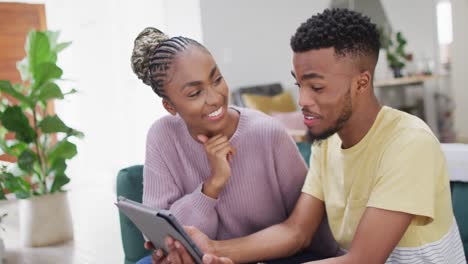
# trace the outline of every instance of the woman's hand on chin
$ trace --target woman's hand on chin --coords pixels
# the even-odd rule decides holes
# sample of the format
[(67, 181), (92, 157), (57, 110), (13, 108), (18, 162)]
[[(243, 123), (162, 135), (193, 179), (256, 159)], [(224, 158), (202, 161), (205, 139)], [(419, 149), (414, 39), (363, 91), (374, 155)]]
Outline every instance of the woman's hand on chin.
[(202, 192), (206, 195), (212, 198), (217, 199), (219, 194), (223, 189), (230, 177), (231, 173), (231, 169), (230, 162), (233, 156), (236, 152), (235, 148), (231, 144), (226, 136), (220, 134), (209, 138), (204, 135), (198, 135), (197, 137), (199, 141), (203, 143), (208, 160), (210, 165), (211, 171), (211, 176), (205, 181), (203, 185)]

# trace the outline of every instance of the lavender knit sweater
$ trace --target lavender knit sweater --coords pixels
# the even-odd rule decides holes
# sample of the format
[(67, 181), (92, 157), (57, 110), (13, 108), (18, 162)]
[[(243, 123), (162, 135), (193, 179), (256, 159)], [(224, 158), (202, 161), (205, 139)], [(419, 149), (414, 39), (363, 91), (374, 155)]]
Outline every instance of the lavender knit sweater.
[(217, 200), (205, 196), (201, 191), (202, 184), (210, 175), (210, 166), (203, 146), (191, 137), (184, 122), (180, 117), (166, 116), (156, 121), (151, 127), (147, 136), (146, 158), (144, 168), (144, 180), (143, 203), (151, 207), (169, 209), (183, 225), (192, 225), (200, 229), (212, 239), (226, 239), (244, 236), (285, 220), (292, 210), (299, 195), (308, 169), (295, 144), (283, 128), (270, 117), (257, 111), (235, 107), (241, 113), (238, 126), (230, 141), (237, 151), (231, 162), (232, 174), (227, 184)]

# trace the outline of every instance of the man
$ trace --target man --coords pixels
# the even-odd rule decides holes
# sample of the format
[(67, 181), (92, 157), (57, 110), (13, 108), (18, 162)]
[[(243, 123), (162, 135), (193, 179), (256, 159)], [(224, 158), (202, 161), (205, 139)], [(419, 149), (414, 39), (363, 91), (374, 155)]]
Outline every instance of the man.
[[(452, 212), (449, 181), (445, 159), (437, 139), (426, 124), (418, 118), (391, 108), (380, 105), (373, 91), (373, 77), (380, 47), (379, 36), (376, 27), (369, 19), (356, 12), (343, 9), (334, 9), (325, 11), (312, 17), (298, 28), (291, 40), (294, 69), (292, 73), (299, 87), (299, 104), (302, 108), (304, 120), (315, 142), (309, 170), (301, 195), (292, 214), (286, 221), (245, 237), (224, 241), (212, 241), (194, 228), (187, 229), (204, 252), (214, 254), (205, 256), (205, 263), (248, 262), (278, 258), (295, 254), (308, 246), (323, 216), (326, 212), (333, 235), (341, 247), (348, 252), (344, 255), (316, 262), (321, 263), (466, 263), (457, 225)], [(174, 263), (190, 261), (180, 245), (169, 239), (172, 250), (168, 258)], [(228, 257), (221, 259), (212, 255)]]

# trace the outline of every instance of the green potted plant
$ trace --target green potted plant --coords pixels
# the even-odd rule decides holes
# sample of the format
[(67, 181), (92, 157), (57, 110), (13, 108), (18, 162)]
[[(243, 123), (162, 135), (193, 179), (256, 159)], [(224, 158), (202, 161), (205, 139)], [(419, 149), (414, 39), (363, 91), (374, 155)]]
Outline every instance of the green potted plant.
[[(20, 200), (19, 204), (21, 243), (26, 246), (43, 246), (67, 240), (73, 237), (70, 212), (66, 193), (63, 188), (70, 180), (66, 174), (67, 162), (77, 154), (77, 147), (70, 139), (83, 137), (83, 133), (66, 125), (57, 114), (51, 113), (48, 108), (54, 100), (62, 100), (65, 96), (77, 92), (73, 89), (65, 93), (56, 82), (62, 78), (62, 70), (56, 65), (58, 53), (70, 45), (70, 42), (58, 43), (59, 32), (34, 30), (28, 33), (25, 46), (26, 57), (17, 64), (17, 68), (20, 73), (22, 82), (15, 85), (5, 79), (0, 81), (0, 116), (0, 148), (2, 152), (14, 157), (16, 161), (8, 168), (4, 167), (0, 170), (0, 199), (6, 199), (8, 195), (13, 196)], [(14, 137), (6, 137), (7, 133), (14, 134)], [(4, 98), (14, 98), (8, 101)]]
[(406, 66), (406, 62), (410, 61), (412, 58), (411, 54), (406, 53), (405, 49), (407, 41), (401, 32), (397, 32), (393, 41), (391, 35), (384, 37), (384, 41), (381, 41), (386, 52), (386, 56), (387, 60), (389, 66), (392, 70), (395, 78), (401, 77), (403, 76), (402, 69)]

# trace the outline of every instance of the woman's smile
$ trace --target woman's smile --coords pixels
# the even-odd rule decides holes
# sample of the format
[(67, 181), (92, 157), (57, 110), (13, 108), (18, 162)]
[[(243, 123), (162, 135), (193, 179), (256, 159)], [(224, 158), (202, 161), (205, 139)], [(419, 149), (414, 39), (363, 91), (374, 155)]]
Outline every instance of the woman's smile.
[(212, 112), (207, 115), (208, 120), (212, 121), (216, 121), (220, 119), (224, 116), (225, 112), (223, 105), (216, 110)]

